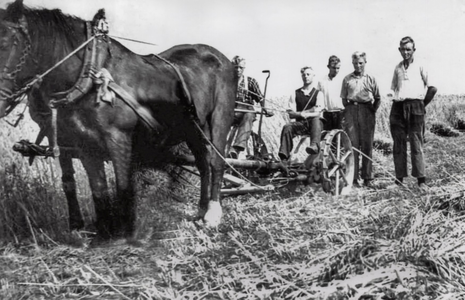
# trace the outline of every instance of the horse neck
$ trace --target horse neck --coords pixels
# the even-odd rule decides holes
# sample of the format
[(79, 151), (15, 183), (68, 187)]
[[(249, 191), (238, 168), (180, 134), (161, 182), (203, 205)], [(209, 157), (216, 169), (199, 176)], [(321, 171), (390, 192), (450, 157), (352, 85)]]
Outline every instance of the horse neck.
[[(143, 56), (135, 53), (125, 47), (118, 42), (112, 41), (111, 46), (111, 59), (109, 59), (105, 67), (110, 71), (114, 80), (121, 86), (130, 90), (134, 97), (143, 102), (150, 99), (163, 99), (169, 102), (175, 101), (174, 93), (177, 91), (178, 83), (180, 79), (171, 65), (154, 55), (147, 55)], [(144, 74), (147, 76), (140, 76)]]
[[(46, 21), (42, 15), (30, 13), (27, 17), (29, 34), (31, 38), (32, 49), (30, 54), (34, 67), (30, 70), (35, 70), (33, 76), (41, 74), (46, 71), (75, 49), (86, 40), (86, 27), (84, 21), (73, 17), (60, 14), (58, 19), (50, 18)], [(57, 67), (57, 72), (52, 72), (44, 78), (44, 83), (47, 81), (64, 84), (74, 82), (79, 75), (83, 58), (83, 50), (76, 54)]]

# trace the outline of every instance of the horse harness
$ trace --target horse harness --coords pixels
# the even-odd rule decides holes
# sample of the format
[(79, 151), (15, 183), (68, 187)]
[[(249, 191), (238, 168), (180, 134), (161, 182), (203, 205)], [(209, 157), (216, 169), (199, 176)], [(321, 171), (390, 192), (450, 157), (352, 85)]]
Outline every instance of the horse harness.
[[(2, 21), (3, 24), (13, 30), (13, 36), (14, 42), (8, 58), (3, 68), (2, 73), (0, 76), (0, 80), (12, 81), (14, 88), (16, 85), (16, 76), (22, 69), (26, 62), (26, 60), (30, 53), (32, 48), (30, 36), (27, 27), (27, 23), (25, 19), (21, 18), (18, 24), (7, 21)], [(23, 99), (21, 96), (25, 94), (32, 86), (27, 85), (14, 93), (10, 90), (0, 89), (0, 95), (4, 97), (6, 101), (10, 104), (5, 113), (7, 116)], [(17, 65), (14, 68), (14, 70), (10, 71), (12, 62), (19, 42), (18, 33), (23, 34), (26, 44), (26, 45), (22, 51), (22, 54)]]
[[(101, 100), (113, 104), (115, 92), (136, 114), (151, 130), (157, 132), (160, 125), (151, 114), (148, 109), (141, 105), (134, 97), (115, 82), (108, 71), (103, 66), (110, 53), (110, 40), (108, 36), (108, 25), (105, 19), (104, 10), (100, 10), (98, 14), (100, 18), (86, 23), (87, 41), (44, 73), (37, 76), (23, 87), (15, 92), (0, 90), (1, 95), (5, 96), (7, 101), (12, 102), (6, 112), (8, 115), (23, 99), (23, 95), (33, 88), (39, 88), (42, 78), (85, 46), (84, 60), (80, 75), (76, 83), (69, 90), (53, 94), (50, 102), (52, 135), (51, 145), (53, 156), (58, 158), (59, 150), (57, 139), (57, 114), (56, 109), (74, 103), (84, 95), (88, 93), (94, 84), (97, 86), (97, 102)], [(3, 69), (2, 78), (13, 81), (16, 86), (16, 76), (22, 69), (27, 57), (31, 51), (31, 40), (27, 28), (27, 23), (24, 18), (19, 24), (3, 21), (6, 25), (19, 31), (25, 36), (26, 46), (20, 59), (14, 71), (8, 73), (18, 40), (15, 33), (15, 41), (8, 60)], [(193, 119), (197, 118), (196, 110), (183, 76), (176, 65), (159, 56), (154, 56), (172, 67), (180, 81), (182, 88), (187, 112)], [(36, 140), (36, 145), (40, 144), (45, 136), (44, 132), (49, 128), (41, 129)], [(14, 124), (17, 125), (22, 117)]]

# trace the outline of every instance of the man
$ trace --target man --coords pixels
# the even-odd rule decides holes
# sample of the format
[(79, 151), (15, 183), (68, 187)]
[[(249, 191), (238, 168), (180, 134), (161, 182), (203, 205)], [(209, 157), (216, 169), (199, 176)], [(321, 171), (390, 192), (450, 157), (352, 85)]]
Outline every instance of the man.
[(318, 90), (322, 93), (324, 100), (324, 105), (327, 111), (323, 112), (324, 122), (324, 130), (338, 129), (342, 129), (342, 123), (343, 113), (344, 107), (341, 99), (339, 94), (340, 90), (340, 82), (336, 81), (335, 78), (338, 74), (341, 67), (340, 60), (337, 56), (333, 55), (329, 57), (327, 68), (328, 67), (330, 73), (320, 80), (318, 84)]
[(428, 73), (424, 65), (414, 58), (415, 46), (415, 41), (408, 36), (401, 39), (399, 50), (403, 60), (395, 68), (391, 88), (394, 92), (390, 118), (390, 128), (393, 139), (393, 152), (396, 180), (396, 184), (402, 185), (404, 177), (408, 177), (407, 170), (407, 139), (409, 140), (411, 152), (412, 176), (417, 178), (418, 184), (420, 189), (426, 189), (425, 165), (423, 153), (424, 134), (425, 124), (425, 108), (432, 100), (438, 90), (433, 86), (429, 85), (428, 78)]
[(317, 154), (320, 149), (321, 132), (323, 126), (321, 118), (322, 118), (322, 111), (324, 108), (324, 101), (319, 92), (313, 84), (313, 80), (315, 75), (311, 67), (303, 67), (301, 70), (301, 75), (303, 83), (303, 86), (295, 91), (295, 98), (291, 98), (291, 104), (295, 99), (296, 107), (296, 111), (291, 110), (287, 110), (290, 119), (294, 119), (297, 121), (286, 124), (283, 128), (281, 135), (281, 144), (278, 154), (280, 159), (285, 162), (289, 159), (290, 153), (293, 147), (293, 138), (298, 135), (310, 135), (311, 143), (307, 150), (311, 154)]
[(355, 175), (353, 185), (359, 187), (358, 179), (360, 175), (359, 170), (360, 153), (356, 151), (358, 150), (363, 153), (362, 161), (361, 176), (365, 186), (372, 187), (373, 174), (372, 173), (372, 160), (371, 162), (375, 125), (375, 120), (376, 112), (380, 105), (380, 95), (378, 85), (374, 77), (365, 73), (366, 55), (364, 52), (355, 52), (352, 56), (352, 63), (354, 68), (354, 72), (346, 76), (343, 80), (341, 91), (341, 96), (344, 106), (345, 130), (349, 137), (353, 147), (358, 149), (354, 151), (354, 167)]
[[(238, 125), (238, 128), (235, 140), (229, 154), (230, 158), (237, 158), (240, 152), (244, 150), (247, 145), (247, 143), (252, 131), (252, 125), (256, 118), (253, 107), (254, 102), (258, 102), (263, 107), (264, 104), (263, 97), (258, 84), (254, 78), (246, 76), (244, 72), (246, 66), (246, 62), (244, 58), (237, 56), (235, 56), (232, 60), (238, 80), (238, 86), (236, 98), (236, 108), (243, 110), (250, 110), (253, 112), (235, 112), (234, 125)], [(271, 116), (273, 114), (263, 109), (263, 113), (267, 116)]]

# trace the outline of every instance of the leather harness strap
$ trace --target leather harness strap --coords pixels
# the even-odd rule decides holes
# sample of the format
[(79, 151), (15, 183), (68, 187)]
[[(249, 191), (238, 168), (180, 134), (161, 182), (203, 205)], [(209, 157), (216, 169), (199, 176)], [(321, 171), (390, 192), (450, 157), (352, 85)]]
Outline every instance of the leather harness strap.
[[(56, 107), (65, 106), (76, 101), (84, 95), (88, 93), (93, 85), (97, 75), (102, 68), (110, 52), (109, 45), (110, 41), (106, 33), (98, 30), (97, 26), (92, 33), (92, 22), (86, 22), (87, 39), (93, 38), (91, 47), (86, 46), (83, 65), (79, 78), (75, 85), (67, 91), (56, 93), (52, 96), (62, 98), (50, 100), (50, 104), (52, 108), (52, 139), (51, 144), (53, 151), (53, 156), (57, 157), (59, 154), (59, 150), (57, 142), (57, 124)], [(112, 80), (108, 81), (108, 88), (118, 94), (124, 103), (130, 107), (143, 122), (147, 126), (156, 133), (160, 132), (161, 125), (152, 115), (150, 111), (139, 103), (133, 96)], [(176, 74), (181, 84), (185, 103), (191, 116), (198, 119), (198, 115), (185, 81), (178, 67), (167, 60), (157, 55), (153, 55), (172, 67)], [(39, 143), (42, 138), (38, 137)], [(92, 48), (90, 52), (88, 48)]]
[(134, 111), (137, 115), (148, 127), (158, 133), (161, 126), (159, 122), (155, 120), (149, 110), (140, 104), (134, 97), (113, 81), (110, 81), (108, 85), (109, 88), (119, 95), (122, 100)]
[[(52, 100), (50, 105), (57, 106), (61, 106), (73, 103), (84, 95), (89, 92), (93, 84), (92, 79), (90, 75), (91, 73), (101, 69), (108, 55), (108, 41), (104, 40), (107, 38), (103, 35), (98, 35), (98, 32), (93, 32), (91, 22), (86, 22), (87, 34), (87, 38), (90, 38), (93, 34), (97, 36), (92, 42), (91, 46), (86, 48), (85, 51), (83, 66), (77, 82), (72, 88), (66, 91), (56, 93), (52, 95), (54, 98), (61, 97), (61, 98)], [(91, 51), (88, 50), (91, 48)]]

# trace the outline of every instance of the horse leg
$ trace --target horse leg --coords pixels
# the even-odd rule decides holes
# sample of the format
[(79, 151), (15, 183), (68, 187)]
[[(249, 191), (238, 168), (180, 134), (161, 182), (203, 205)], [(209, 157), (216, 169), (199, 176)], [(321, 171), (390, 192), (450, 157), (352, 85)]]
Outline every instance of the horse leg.
[[(225, 148), (227, 141), (227, 136), (233, 121), (233, 114), (228, 114), (221, 110), (214, 111), (208, 127), (209, 131), (203, 130), (208, 133), (213, 146), (207, 147), (210, 151), (208, 158), (208, 165), (211, 175), (209, 184), (210, 184), (208, 209), (204, 217), (205, 222), (213, 226), (219, 225), (222, 216), (221, 197), (221, 187), (224, 171), (224, 166), (225, 162), (224, 158), (225, 152)], [(228, 103), (228, 99), (231, 99), (225, 94), (218, 94), (217, 97), (218, 102)]]
[(87, 173), (93, 198), (96, 216), (96, 221), (95, 223), (98, 237), (104, 239), (112, 238), (114, 217), (111, 199), (109, 193), (106, 178), (103, 159), (94, 156), (90, 154), (85, 154), (81, 156), (81, 161)]
[[(199, 216), (203, 218), (206, 224), (213, 227), (219, 225), (222, 215), (222, 209), (219, 200), (215, 201), (211, 201), (212, 189), (212, 171), (210, 162), (211, 158), (211, 147), (204, 142), (205, 140), (201, 133), (194, 131), (187, 136), (191, 137), (186, 141), (195, 158), (196, 165), (200, 173), (201, 185), (201, 194), (199, 204)], [(209, 130), (202, 130), (207, 133), (207, 138)]]
[[(206, 223), (212, 226), (218, 226), (221, 221), (222, 214), (221, 199), (220, 195), (222, 181), (224, 170), (224, 161), (222, 156), (221, 158), (210, 146), (209, 148), (213, 151), (210, 155), (209, 167), (211, 174), (210, 192), (211, 196), (209, 200), (207, 213), (205, 214), (204, 219)], [(223, 156), (224, 153), (220, 154)]]
[(115, 234), (126, 237), (131, 237), (135, 230), (136, 212), (135, 192), (132, 180), (133, 171), (132, 158), (132, 138), (130, 134), (120, 132), (116, 134), (112, 134), (106, 139), (107, 143), (107, 147), (113, 164), (116, 179), (117, 197), (115, 204), (115, 215), (117, 218), (115, 225)]
[[(210, 168), (208, 162), (209, 152), (206, 146), (201, 143), (200, 141), (192, 139), (186, 140), (186, 142), (195, 158), (195, 163), (200, 175), (201, 185), (200, 189), (201, 189), (199, 205), (199, 211), (198, 215), (202, 218), (204, 218), (209, 208), (210, 188), (210, 179), (211, 175)], [(190, 135), (191, 136), (195, 136), (195, 133)]]
[(70, 230), (78, 230), (84, 228), (84, 223), (82, 215), (80, 209), (77, 197), (76, 188), (76, 182), (74, 176), (75, 171), (72, 162), (72, 157), (66, 153), (62, 153), (59, 157), (59, 161), (62, 171), (62, 187), (66, 197), (68, 205), (69, 219), (69, 224)]

